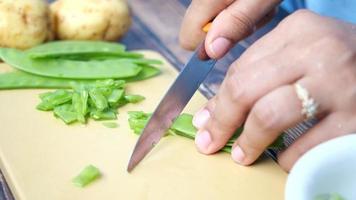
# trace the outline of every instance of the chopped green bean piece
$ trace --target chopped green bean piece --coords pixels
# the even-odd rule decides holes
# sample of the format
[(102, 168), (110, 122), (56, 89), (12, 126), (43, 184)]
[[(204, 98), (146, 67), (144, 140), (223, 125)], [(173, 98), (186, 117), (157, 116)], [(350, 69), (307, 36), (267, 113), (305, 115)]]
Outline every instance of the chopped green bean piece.
[(103, 111), (104, 109), (108, 108), (108, 103), (106, 98), (98, 88), (94, 88), (89, 91), (90, 98), (92, 99), (92, 100), (95, 106), (99, 111)]
[[(39, 95), (41, 100), (37, 107), (37, 109), (45, 111), (54, 110), (54, 114), (68, 124), (77, 121), (83, 124), (87, 122), (87, 118), (91, 118), (95, 120), (112, 120), (117, 119), (117, 115), (118, 113), (117, 108), (125, 104), (129, 103), (125, 98), (125, 81), (117, 80), (101, 80), (91, 84), (81, 84), (75, 83), (71, 84), (73, 91), (64, 90), (62, 89), (51, 92), (47, 92)], [(142, 97), (137, 95), (127, 95), (135, 98)]]
[(118, 126), (119, 125), (115, 122), (103, 122), (103, 125), (108, 128), (117, 128)]
[(85, 116), (87, 115), (88, 111), (88, 97), (89, 95), (87, 90), (84, 89), (79, 92), (75, 92), (73, 95), (72, 102), (74, 111), (77, 113), (77, 117), (78, 121), (82, 123), (86, 123), (86, 119)]
[(124, 90), (122, 89), (114, 89), (108, 97), (108, 102), (114, 104), (118, 102), (123, 96), (124, 98)]
[(54, 108), (54, 115), (62, 120), (67, 124), (73, 123), (73, 122), (77, 121), (77, 113), (72, 111), (72, 106), (69, 104), (64, 104), (66, 105), (59, 106)]
[(45, 111), (52, 110), (55, 106), (63, 104), (68, 102), (71, 101), (72, 97), (72, 93), (65, 90), (57, 90), (57, 91), (50, 93), (46, 93), (41, 96), (42, 101), (37, 107), (37, 109)]
[(80, 187), (84, 187), (87, 185), (91, 183), (101, 176), (99, 169), (92, 165), (88, 165), (72, 180), (72, 183), (76, 186)]
[(117, 113), (115, 111), (111, 110), (101, 111), (97, 110), (93, 110), (90, 112), (90, 116), (95, 120), (112, 120), (117, 119)]
[(142, 101), (146, 98), (140, 95), (125, 95), (125, 100), (126, 100), (130, 103), (137, 103)]

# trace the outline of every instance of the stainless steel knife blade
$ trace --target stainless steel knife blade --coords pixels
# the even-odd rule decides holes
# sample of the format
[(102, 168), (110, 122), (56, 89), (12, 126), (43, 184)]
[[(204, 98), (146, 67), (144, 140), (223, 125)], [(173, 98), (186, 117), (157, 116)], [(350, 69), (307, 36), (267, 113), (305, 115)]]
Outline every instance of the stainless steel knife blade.
[(172, 124), (176, 118), (182, 111), (206, 77), (212, 69), (216, 62), (216, 60), (211, 59), (207, 59), (206, 55), (200, 46), (185, 66), (167, 92), (152, 115), (137, 142), (128, 165), (127, 170), (129, 172), (145, 157), (158, 142)]

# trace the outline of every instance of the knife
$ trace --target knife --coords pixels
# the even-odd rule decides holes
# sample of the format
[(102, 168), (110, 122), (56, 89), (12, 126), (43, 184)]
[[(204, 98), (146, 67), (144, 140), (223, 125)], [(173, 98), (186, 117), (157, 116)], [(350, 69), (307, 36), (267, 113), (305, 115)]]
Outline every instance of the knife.
[(127, 169), (130, 173), (136, 165), (146, 156), (166, 133), (176, 118), (183, 110), (201, 84), (213, 68), (217, 60), (211, 59), (207, 56), (204, 46), (204, 42), (196, 49), (196, 50), (188, 62), (180, 73), (163, 98), (150, 118), (137, 142), (130, 159)]

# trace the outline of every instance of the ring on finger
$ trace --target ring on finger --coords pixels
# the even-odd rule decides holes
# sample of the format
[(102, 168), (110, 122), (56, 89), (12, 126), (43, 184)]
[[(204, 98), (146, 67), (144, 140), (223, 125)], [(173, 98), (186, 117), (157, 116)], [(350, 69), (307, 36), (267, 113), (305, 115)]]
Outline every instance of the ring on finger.
[(301, 114), (305, 116), (307, 121), (308, 120), (314, 118), (315, 118), (316, 114), (317, 114), (319, 105), (310, 95), (307, 89), (302, 86), (301, 84), (297, 83), (295, 85), (295, 90), (298, 97), (301, 101), (302, 103), (302, 107)]

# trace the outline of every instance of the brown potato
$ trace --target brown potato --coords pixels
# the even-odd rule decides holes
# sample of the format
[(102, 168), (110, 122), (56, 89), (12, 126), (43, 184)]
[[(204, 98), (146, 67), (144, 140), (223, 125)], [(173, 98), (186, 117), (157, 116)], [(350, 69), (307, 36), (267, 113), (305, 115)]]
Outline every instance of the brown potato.
[(126, 0), (58, 0), (50, 5), (51, 14), (52, 28), (56, 38), (64, 40), (103, 40), (114, 41), (120, 38), (128, 31), (131, 21), (129, 9)]
[(29, 48), (33, 46), (37, 45), (43, 42), (47, 39), (49, 34), (48, 27), (49, 22), (48, 15), (48, 6), (46, 0), (0, 0), (0, 47), (7, 47), (23, 49)]

